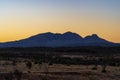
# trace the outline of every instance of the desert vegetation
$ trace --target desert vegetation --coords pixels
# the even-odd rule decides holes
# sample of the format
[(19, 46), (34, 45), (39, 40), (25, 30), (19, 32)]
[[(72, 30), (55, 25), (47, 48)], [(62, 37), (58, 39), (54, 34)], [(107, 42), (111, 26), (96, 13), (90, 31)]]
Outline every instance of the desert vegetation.
[(0, 49), (0, 80), (119, 80), (120, 78), (120, 48), (118, 47), (85, 47), (67, 48), (41, 48), (35, 47), (37, 48), (4, 48)]

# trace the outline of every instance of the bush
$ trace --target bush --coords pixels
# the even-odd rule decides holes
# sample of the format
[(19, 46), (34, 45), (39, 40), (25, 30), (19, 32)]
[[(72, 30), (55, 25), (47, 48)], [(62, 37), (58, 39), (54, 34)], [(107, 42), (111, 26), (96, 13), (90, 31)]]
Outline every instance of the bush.
[(13, 80), (13, 74), (11, 72), (6, 74), (5, 73), (4, 78), (6, 80)]
[(17, 70), (16, 71), (15, 69), (14, 74), (17, 80), (21, 80), (22, 74), (23, 73)]
[(95, 67), (93, 67), (92, 70), (97, 70), (97, 68)]
[(32, 62), (28, 61), (27, 60), (26, 67), (29, 69), (33, 68), (32, 67)]
[(104, 69), (103, 68), (102, 73), (105, 73), (108, 72)]

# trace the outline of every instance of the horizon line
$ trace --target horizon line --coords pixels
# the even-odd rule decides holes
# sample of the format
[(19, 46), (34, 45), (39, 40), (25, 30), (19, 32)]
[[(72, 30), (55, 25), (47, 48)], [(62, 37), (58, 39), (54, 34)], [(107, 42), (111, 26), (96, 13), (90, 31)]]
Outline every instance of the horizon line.
[[(76, 34), (83, 38), (84, 40), (85, 37), (94, 35), (99, 36), (97, 37), (104, 39), (105, 40), (107, 40), (101, 37), (97, 34), (95, 33), (88, 35), (84, 36), (84, 37), (79, 34), (76, 32), (71, 31), (61, 32), (63, 33), (59, 32), (55, 32), (45, 31), (47, 32), (42, 32), (37, 34), (37, 33), (27, 37), (14, 40), (2, 41), (0, 41), (0, 43), (4, 43), (17, 41), (26, 39), (31, 37), (34, 36), (42, 34), (50, 33), (53, 34), (61, 34), (62, 35), (66, 33), (71, 33)], [(114, 43), (120, 43), (120, 42), (116, 42), (108, 40), (107, 41)]]

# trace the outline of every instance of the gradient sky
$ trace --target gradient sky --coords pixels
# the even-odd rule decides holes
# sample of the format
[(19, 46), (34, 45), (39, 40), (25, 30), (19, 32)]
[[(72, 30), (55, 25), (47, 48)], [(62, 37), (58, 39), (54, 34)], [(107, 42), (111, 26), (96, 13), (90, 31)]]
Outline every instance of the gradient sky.
[(0, 42), (2, 42), (16, 40), (28, 37), (39, 33), (50, 32), (59, 33), (63, 33), (67, 31), (70, 31), (78, 33), (83, 37), (87, 36), (85, 35), (97, 34), (101, 37), (113, 42), (119, 42), (120, 44), (120, 0), (0, 0)]

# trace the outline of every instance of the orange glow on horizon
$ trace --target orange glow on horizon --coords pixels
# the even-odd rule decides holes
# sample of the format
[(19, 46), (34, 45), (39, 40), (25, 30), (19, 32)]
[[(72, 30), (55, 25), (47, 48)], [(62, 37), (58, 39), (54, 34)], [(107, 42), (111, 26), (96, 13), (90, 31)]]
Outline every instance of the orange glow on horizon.
[(120, 1), (118, 0), (108, 1), (110, 0), (97, 0), (99, 1), (93, 0), (92, 1), (86, 0), (56, 0), (53, 2), (52, 3), (53, 0), (29, 0), (31, 1), (22, 0), (16, 1), (18, 0), (11, 0), (13, 1), (8, 0), (4, 1), (4, 0), (0, 2), (0, 42), (12, 41), (22, 39), (41, 33), (49, 32), (58, 33), (63, 33), (69, 31), (74, 32), (79, 34), (83, 37), (93, 34), (97, 34), (101, 37), (109, 41), (120, 43), (120, 18), (120, 4), (119, 6)]

